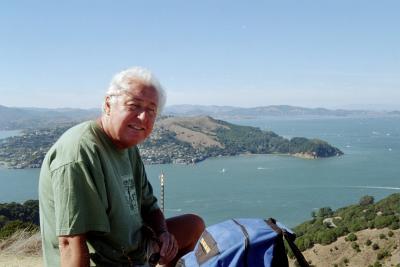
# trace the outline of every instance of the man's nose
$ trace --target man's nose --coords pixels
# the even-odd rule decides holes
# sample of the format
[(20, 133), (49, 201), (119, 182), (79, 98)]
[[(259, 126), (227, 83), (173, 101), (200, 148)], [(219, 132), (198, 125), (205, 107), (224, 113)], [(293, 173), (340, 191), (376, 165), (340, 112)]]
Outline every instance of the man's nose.
[(148, 115), (146, 110), (141, 110), (138, 115), (138, 117), (141, 121), (145, 122), (148, 120), (148, 116), (150, 115)]

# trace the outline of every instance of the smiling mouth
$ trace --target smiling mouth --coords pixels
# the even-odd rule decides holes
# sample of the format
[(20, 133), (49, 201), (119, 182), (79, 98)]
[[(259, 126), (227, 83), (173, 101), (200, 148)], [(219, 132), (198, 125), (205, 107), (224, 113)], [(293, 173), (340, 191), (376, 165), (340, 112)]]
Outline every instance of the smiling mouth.
[(129, 125), (128, 127), (134, 130), (139, 131), (143, 131), (146, 130), (142, 127), (133, 125)]

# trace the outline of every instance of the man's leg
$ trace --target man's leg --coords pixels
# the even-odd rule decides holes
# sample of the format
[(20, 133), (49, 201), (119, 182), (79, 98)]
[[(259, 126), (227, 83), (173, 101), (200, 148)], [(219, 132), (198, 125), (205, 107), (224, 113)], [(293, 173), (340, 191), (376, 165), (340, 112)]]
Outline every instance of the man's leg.
[(180, 257), (193, 250), (195, 245), (205, 228), (204, 221), (199, 216), (192, 214), (186, 214), (184, 215), (178, 216), (166, 219), (168, 231), (173, 234), (178, 243), (179, 249), (178, 253), (174, 260), (166, 266), (174, 266)]

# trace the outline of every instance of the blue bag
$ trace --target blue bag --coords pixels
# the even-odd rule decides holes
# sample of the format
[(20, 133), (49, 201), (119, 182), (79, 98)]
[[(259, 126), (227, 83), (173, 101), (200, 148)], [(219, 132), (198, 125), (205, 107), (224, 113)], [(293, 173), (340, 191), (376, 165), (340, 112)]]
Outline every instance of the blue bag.
[(231, 219), (206, 228), (196, 245), (193, 251), (182, 257), (177, 263), (176, 267), (262, 267), (266, 266), (271, 267), (284, 267), (288, 266), (288, 261), (283, 240), (284, 236), (301, 266), (309, 266), (299, 250), (295, 246), (293, 242), (295, 238), (294, 233), (286, 227), (273, 219), (266, 220), (260, 219)]

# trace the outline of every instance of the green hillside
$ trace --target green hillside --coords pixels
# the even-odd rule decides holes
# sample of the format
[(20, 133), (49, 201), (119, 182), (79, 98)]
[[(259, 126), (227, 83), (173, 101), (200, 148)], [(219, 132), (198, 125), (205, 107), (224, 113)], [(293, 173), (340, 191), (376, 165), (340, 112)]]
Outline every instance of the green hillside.
[(377, 228), (379, 229), (387, 227), (390, 229), (395, 230), (400, 228), (400, 192), (389, 196), (375, 203), (373, 196), (365, 196), (361, 198), (358, 204), (347, 206), (349, 207), (340, 208), (334, 211), (329, 207), (320, 208), (317, 212), (312, 212), (313, 219), (297, 226), (293, 229), (297, 236), (296, 243), (301, 250), (305, 250), (312, 247), (316, 244), (326, 245), (336, 241), (338, 237), (345, 236), (351, 241), (355, 238), (353, 233), (368, 228)]

